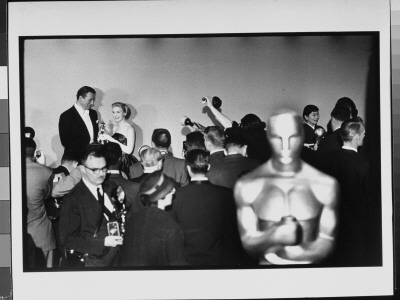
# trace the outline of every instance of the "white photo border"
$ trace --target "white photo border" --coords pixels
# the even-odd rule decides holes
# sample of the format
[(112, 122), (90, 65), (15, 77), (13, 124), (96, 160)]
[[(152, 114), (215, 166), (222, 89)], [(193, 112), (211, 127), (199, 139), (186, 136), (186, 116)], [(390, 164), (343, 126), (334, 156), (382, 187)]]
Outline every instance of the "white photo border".
[[(53, 299), (88, 298), (145, 299), (172, 298), (176, 299), (199, 298), (256, 298), (321, 297), (393, 295), (393, 274), (391, 136), (390, 77), (390, 0), (299, 0), (195, 1), (165, 1), (18, 2), (8, 3), (9, 45), (9, 82), (11, 191), (12, 223), (12, 259), (13, 299)], [(378, 31), (380, 38), (380, 51), (381, 151), (383, 267), (341, 268), (228, 270), (124, 271), (48, 272), (23, 272), (22, 259), (22, 200), (21, 184), (20, 105), (20, 92), (19, 37), (34, 36), (150, 35), (175, 34), (208, 34), (296, 32), (343, 32)]]

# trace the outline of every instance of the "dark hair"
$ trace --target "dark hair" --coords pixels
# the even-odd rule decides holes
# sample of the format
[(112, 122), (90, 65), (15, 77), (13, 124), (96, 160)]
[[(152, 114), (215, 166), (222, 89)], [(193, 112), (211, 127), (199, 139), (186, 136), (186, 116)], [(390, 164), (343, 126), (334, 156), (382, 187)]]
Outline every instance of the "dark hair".
[(241, 120), (241, 124), (243, 128), (249, 128), (257, 126), (262, 123), (263, 123), (259, 117), (257, 115), (253, 114), (246, 114)]
[(83, 154), (82, 152), (81, 161), (82, 165), (87, 160), (89, 156), (92, 156), (97, 158), (101, 158), (101, 157), (105, 158), (104, 149), (103, 145), (102, 145), (98, 143), (91, 143), (85, 147)]
[(355, 134), (360, 134), (364, 129), (365, 131), (365, 127), (364, 123), (360, 117), (356, 117), (349, 120), (344, 121), (341, 126), (340, 131), (340, 135), (343, 141), (346, 142), (352, 141), (352, 138), (353, 140)]
[(303, 116), (302, 114), (304, 121), (305, 119), (306, 121), (305, 116), (309, 116), (312, 112), (319, 112), (319, 108), (316, 106), (312, 104), (308, 104), (310, 105), (306, 105), (303, 110)]
[(24, 130), (24, 134), (26, 137), (26, 134), (29, 134), (29, 138), (32, 138), (32, 140), (35, 136), (35, 130), (31, 127), (27, 126), (29, 127), (25, 127)]
[(228, 148), (232, 146), (233, 145), (239, 146), (241, 147), (245, 145), (248, 145), (248, 141), (246, 139), (244, 135), (244, 130), (240, 128), (228, 128), (225, 132), (226, 137), (225, 142), (225, 147)]
[(124, 118), (128, 120), (131, 115), (131, 110), (128, 105), (124, 104), (126, 103), (118, 102), (116, 102), (112, 104), (112, 107), (120, 107), (123, 111), (126, 114)]
[(82, 87), (78, 90), (77, 95), (76, 94), (77, 100), (78, 100), (81, 95), (84, 99), (86, 97), (87, 93), (91, 93), (96, 94), (96, 91), (92, 88), (88, 86), (84, 86)]
[(62, 164), (68, 161), (74, 161), (79, 162), (79, 158), (76, 155), (76, 154), (71, 151), (66, 151), (68, 152), (64, 152), (63, 157), (62, 155), (61, 162)]
[(37, 146), (33, 138), (28, 138), (24, 137), (25, 155), (26, 157), (30, 157), (33, 158), (34, 156), (35, 151)]
[(335, 118), (337, 120), (342, 121), (342, 122), (347, 120), (350, 119), (350, 113), (349, 109), (346, 108), (341, 106), (338, 106), (333, 109), (331, 113), (331, 117)]
[(186, 163), (191, 169), (193, 173), (198, 174), (206, 174), (208, 170), (209, 166), (209, 153), (204, 150), (200, 149), (194, 149), (190, 151), (189, 151), (186, 156)]
[(187, 151), (190, 151), (194, 149), (200, 149), (205, 150), (204, 137), (203, 133), (199, 131), (193, 131), (195, 132), (191, 132), (186, 135), (186, 139), (185, 143), (187, 147)]
[(335, 106), (336, 107), (343, 107), (348, 109), (352, 118), (358, 116), (358, 111), (355, 104), (352, 99), (351, 99), (348, 97), (343, 97), (339, 99), (338, 100)]
[(205, 140), (206, 139), (211, 142), (214, 146), (220, 147), (224, 147), (225, 143), (225, 137), (223, 129), (218, 126), (210, 126), (206, 127), (204, 132), (205, 136)]
[(152, 136), (152, 141), (156, 147), (160, 148), (164, 148), (168, 149), (171, 143), (171, 137), (170, 133), (167, 129), (161, 128), (154, 130)]
[(122, 156), (122, 151), (120, 145), (110, 142), (103, 145), (103, 149), (106, 161), (108, 166), (116, 166), (119, 160)]

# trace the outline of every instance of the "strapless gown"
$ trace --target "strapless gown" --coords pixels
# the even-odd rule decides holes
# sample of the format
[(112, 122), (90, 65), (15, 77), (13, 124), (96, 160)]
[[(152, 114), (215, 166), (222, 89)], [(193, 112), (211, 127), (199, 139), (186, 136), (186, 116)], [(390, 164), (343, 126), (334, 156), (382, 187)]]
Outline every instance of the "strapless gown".
[[(138, 162), (139, 161), (133, 154), (129, 154), (122, 152), (122, 156), (121, 161), (122, 162), (121, 167), (121, 171), (123, 171), (130, 179), (130, 168), (133, 164)], [(117, 140), (121, 143), (125, 145), (127, 145), (127, 140), (125, 136), (119, 133), (115, 133), (112, 137)]]

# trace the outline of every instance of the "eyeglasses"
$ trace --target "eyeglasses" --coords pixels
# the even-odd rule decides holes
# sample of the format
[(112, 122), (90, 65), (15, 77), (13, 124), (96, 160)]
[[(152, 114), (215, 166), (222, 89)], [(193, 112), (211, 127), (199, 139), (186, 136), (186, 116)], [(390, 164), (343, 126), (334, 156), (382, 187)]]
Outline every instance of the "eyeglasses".
[(108, 166), (106, 166), (102, 168), (90, 168), (85, 165), (82, 165), (86, 168), (92, 171), (95, 175), (99, 175), (101, 173), (106, 173), (108, 170)]

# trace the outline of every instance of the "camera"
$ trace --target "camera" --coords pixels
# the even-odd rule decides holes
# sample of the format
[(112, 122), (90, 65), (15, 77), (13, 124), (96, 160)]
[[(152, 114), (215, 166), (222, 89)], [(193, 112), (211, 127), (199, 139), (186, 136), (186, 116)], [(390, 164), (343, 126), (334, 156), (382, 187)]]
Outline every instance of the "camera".
[[(222, 101), (219, 97), (215, 96), (213, 97), (212, 98), (212, 105), (214, 108), (219, 109), (222, 105)], [(205, 97), (203, 97), (202, 100), (203, 103), (206, 103), (207, 102), (207, 98)]]

